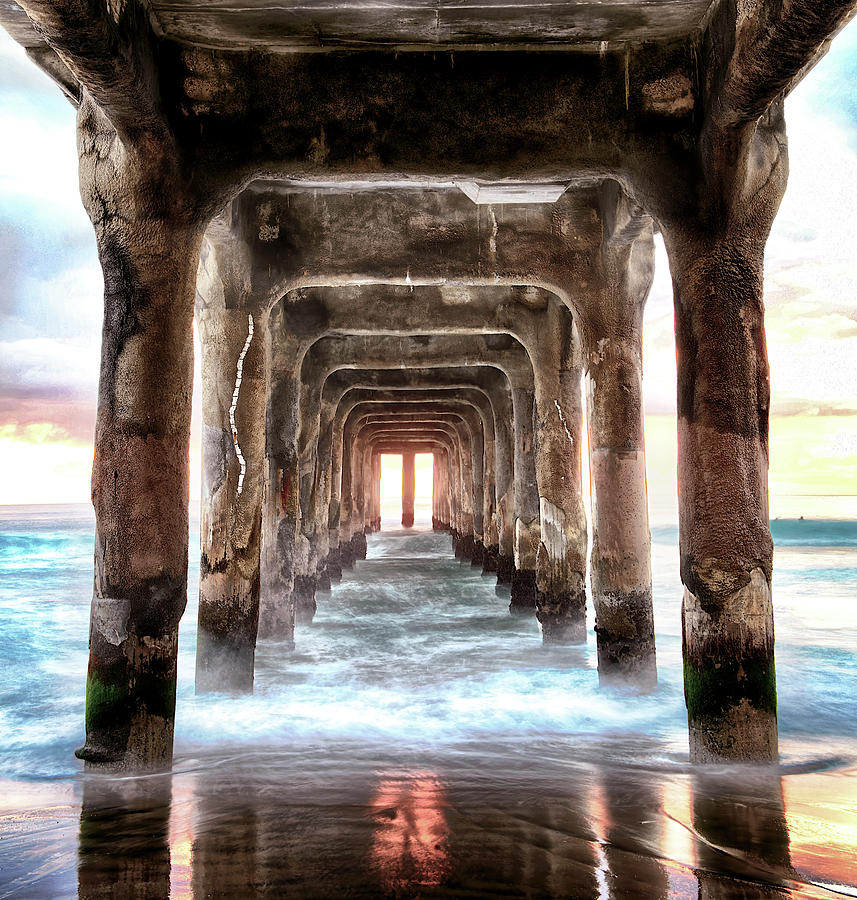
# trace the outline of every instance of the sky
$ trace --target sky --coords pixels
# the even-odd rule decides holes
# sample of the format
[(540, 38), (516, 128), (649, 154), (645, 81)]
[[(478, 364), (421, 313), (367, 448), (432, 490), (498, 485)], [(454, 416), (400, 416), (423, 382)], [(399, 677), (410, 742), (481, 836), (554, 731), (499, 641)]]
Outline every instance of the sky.
[[(74, 108), (0, 27), (0, 285), (0, 504), (82, 502), (88, 501), (102, 312), (102, 280), (92, 228), (81, 204), (78, 190)], [(770, 489), (772, 516), (857, 516), (857, 447), (857, 215), (857, 21), (839, 34), (828, 54), (786, 101), (790, 162), (790, 183), (766, 250), (767, 333), (772, 385)], [(675, 359), (671, 286), (665, 250), (658, 237), (656, 279), (647, 305), (644, 336), (644, 381), (649, 492), (653, 521), (675, 521)], [(199, 374), (197, 370), (191, 455), (191, 498), (199, 497)]]

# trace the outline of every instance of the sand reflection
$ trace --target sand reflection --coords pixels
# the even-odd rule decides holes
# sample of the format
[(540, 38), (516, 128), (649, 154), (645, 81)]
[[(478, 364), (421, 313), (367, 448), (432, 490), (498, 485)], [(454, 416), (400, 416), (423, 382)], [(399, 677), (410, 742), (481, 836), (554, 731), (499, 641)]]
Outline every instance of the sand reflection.
[(95, 777), (85, 780), (81, 810), (78, 847), (78, 900), (94, 900), (98, 898), (129, 898), (144, 897), (148, 900), (167, 900), (170, 896), (170, 859), (169, 826), (171, 799), (171, 784), (169, 778), (136, 779), (112, 779)]
[(838, 770), (800, 774), (783, 779), (784, 797), (786, 801), (786, 812), (791, 838), (791, 852), (793, 865), (803, 878), (818, 884), (831, 886), (837, 893), (853, 897), (857, 896), (857, 780), (854, 776), (857, 771), (853, 767), (847, 771)]
[[(781, 779), (776, 770), (735, 768), (728, 771), (698, 771), (692, 778), (692, 822), (697, 841), (697, 874), (700, 898), (781, 898), (787, 895), (795, 877), (791, 866), (789, 832), (785, 814)], [(737, 877), (747, 882), (738, 884)]]
[[(408, 770), (406, 761), (388, 759), (385, 774), (377, 776), (378, 756), (365, 757), (362, 763), (330, 753), (330, 758), (271, 754), (233, 770), (224, 766), (181, 775), (138, 779), (85, 778), (77, 836), (45, 826), (58, 815), (56, 805), (45, 805), (38, 829), (11, 848), (16, 855), (32, 853), (31, 876), (25, 864), (9, 870), (16, 886), (33, 888), (27, 896), (69, 896), (63, 872), (45, 874), (44, 858), (61, 870), (69, 843), (77, 845), (76, 874), (79, 899), (140, 897), (188, 900), (217, 897), (289, 896), (325, 900), (330, 897), (462, 897), (531, 896), (597, 900), (703, 900), (819, 898), (837, 893), (853, 897), (857, 825), (853, 796), (844, 795), (841, 769), (782, 776), (777, 769), (731, 767), (665, 771), (625, 764), (568, 763), (542, 754), (539, 766), (525, 767), (495, 753), (492, 766)], [(12, 813), (9, 823), (17, 828), (22, 816)]]
[(371, 804), (375, 827), (369, 861), (371, 868), (377, 872), (382, 890), (394, 895), (414, 885), (428, 887), (440, 885), (451, 867), (448, 849), (449, 829), (446, 813), (448, 805), (446, 789), (435, 773), (421, 772), (397, 777), (386, 778), (381, 782)]

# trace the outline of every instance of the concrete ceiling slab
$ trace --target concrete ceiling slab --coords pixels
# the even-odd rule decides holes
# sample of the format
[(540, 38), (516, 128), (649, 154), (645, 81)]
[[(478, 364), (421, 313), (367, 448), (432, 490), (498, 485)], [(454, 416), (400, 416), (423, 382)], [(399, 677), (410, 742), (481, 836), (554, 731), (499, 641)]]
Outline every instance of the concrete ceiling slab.
[(450, 47), (480, 44), (590, 44), (604, 50), (612, 43), (671, 39), (699, 29), (713, 0), (529, 0), (525, 2), (502, 0), (299, 0), (295, 2), (272, 2), (268, 0), (151, 0), (150, 10), (165, 36), (180, 43), (207, 48), (252, 49), (287, 52), (328, 48), (380, 46)]

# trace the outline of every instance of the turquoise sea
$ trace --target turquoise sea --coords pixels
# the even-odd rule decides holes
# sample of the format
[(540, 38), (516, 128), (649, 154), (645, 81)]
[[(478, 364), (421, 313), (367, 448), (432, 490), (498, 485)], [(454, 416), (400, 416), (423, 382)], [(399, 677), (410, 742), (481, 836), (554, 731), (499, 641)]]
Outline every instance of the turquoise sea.
[[(646, 698), (598, 687), (592, 615), (586, 648), (544, 648), (535, 622), (507, 616), (508, 593), (452, 556), (449, 538), (422, 527), (385, 530), (369, 539), (369, 557), (328, 594), (319, 594), (316, 622), (298, 631), (294, 653), (263, 643), (257, 654), (256, 692), (249, 698), (193, 695), (198, 560), (192, 551), (188, 608), (181, 626), (175, 763), (172, 775), (145, 779), (85, 776), (72, 751), (82, 742), (89, 603), (91, 593), (93, 520), (88, 506), (0, 508), (0, 897), (417, 896), (708, 897), (857, 896), (857, 520), (775, 520), (775, 601), (781, 761), (779, 769), (696, 770), (689, 766), (681, 678), (677, 528), (652, 529), (659, 688)], [(198, 523), (192, 525), (191, 548), (198, 547)]]

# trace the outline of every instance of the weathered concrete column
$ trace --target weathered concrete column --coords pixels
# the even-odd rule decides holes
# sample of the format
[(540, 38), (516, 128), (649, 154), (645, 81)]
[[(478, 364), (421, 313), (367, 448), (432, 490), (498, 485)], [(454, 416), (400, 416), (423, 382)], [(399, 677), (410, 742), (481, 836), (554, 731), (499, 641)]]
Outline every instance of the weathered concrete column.
[(683, 604), (684, 675), (692, 760), (701, 762), (727, 759), (776, 760), (778, 753), (773, 611), (770, 585), (773, 549), (769, 523), (767, 475), (768, 457), (769, 372), (764, 334), (763, 265), (765, 243), (787, 181), (787, 155), (781, 104), (777, 103), (749, 131), (720, 133), (720, 141), (732, 140), (730, 157), (713, 159), (711, 179), (700, 186), (702, 220), (688, 218), (667, 223), (664, 232), (673, 277), (678, 369), (678, 462), (681, 574), (685, 588)]
[(299, 525), (298, 455), (297, 450), (299, 381), (295, 373), (277, 366), (274, 352), (267, 415), (268, 429), (266, 451), (267, 464), (263, 519), (263, 561), (258, 636), (263, 638), (281, 641), (292, 647), (294, 642), (295, 606), (293, 593), (294, 581), (294, 562)]
[(461, 513), (460, 490), (462, 482), (460, 471), (460, 454), (458, 448), (450, 445), (447, 450), (448, 471), (447, 486), (447, 491), (449, 514), (450, 533), (454, 552), (456, 546), (461, 525)]
[(511, 593), (510, 612), (517, 614), (534, 614), (536, 609), (536, 572), (537, 556), (540, 540), (539, 496), (536, 476), (533, 422), (534, 410), (534, 388), (528, 385), (513, 385), (512, 393), (515, 439), (515, 533), (514, 556), (515, 567), (511, 580)]
[(450, 452), (446, 449), (441, 458), (442, 468), (441, 467), (442, 479), (441, 510), (443, 523), (447, 532), (451, 531), (452, 523), (451, 471)]
[(373, 476), (373, 451), (367, 440), (361, 439), (357, 472), (359, 476), (357, 493), (356, 497), (360, 513), (359, 524), (360, 530), (364, 536), (369, 534), (374, 530), (372, 526), (373, 518), (372, 500)]
[(436, 451), (433, 455), (432, 476), (432, 526), (434, 531), (443, 530), (443, 518), (441, 514), (441, 500), (440, 493), (442, 489), (441, 477), (441, 466), (442, 464), (440, 452)]
[(311, 477), (302, 465), (301, 439), (304, 423), (301, 367), (305, 352), (325, 329), (324, 316), (316, 305), (296, 293), (283, 297), (269, 285), (268, 273), (256, 247), (254, 266), (272, 301), (269, 330), (271, 347), (271, 399), (267, 416), (268, 430), (269, 486), (263, 528), (264, 557), (260, 622), (260, 636), (291, 642), (295, 621), (305, 624), (311, 621), (316, 609), (315, 594), (317, 583), (316, 562), (310, 541), (302, 527), (302, 521), (308, 514), (313, 486)]
[(347, 569), (353, 567), (355, 559), (353, 543), (353, 520), (355, 507), (352, 469), (353, 461), (353, 447), (349, 447), (343, 439), (340, 499), (339, 533), (338, 537), (339, 549), (339, 560), (341, 569)]
[(414, 523), (415, 485), (415, 456), (412, 452), (402, 454), (402, 526), (407, 527), (412, 527)]
[(440, 530), (449, 532), (451, 525), (449, 474), (450, 468), (448, 452), (437, 453), (435, 457), (438, 468), (438, 511)]
[(373, 531), (380, 531), (382, 514), (381, 511), (381, 496), (380, 491), (381, 469), (381, 454), (374, 454), (372, 460), (372, 513), (371, 526)]
[(206, 260), (217, 253), (210, 246), (203, 255), (197, 289), (197, 317), (202, 352), (203, 414), (203, 454), (200, 585), (196, 674), (196, 691), (252, 692), (255, 650), (259, 613), (261, 523), (267, 392), (267, 310), (248, 311), (238, 285), (232, 284), (225, 266), (212, 265), (211, 278), (206, 278)]
[(654, 631), (642, 392), (642, 315), (654, 273), (653, 221), (636, 208), (612, 181), (601, 188), (601, 213), (604, 229), (598, 262), (593, 268), (593, 283), (603, 299), (598, 310), (580, 319), (584, 338), (592, 500), (593, 536), (591, 572), (596, 618), (599, 677), (602, 683), (614, 680), (649, 691), (657, 682)]
[(188, 463), (193, 367), (192, 327), (196, 276), (203, 225), (194, 211), (175, 146), (162, 128), (140, 121), (139, 142), (120, 139), (104, 112), (84, 93), (78, 116), (81, 192), (94, 226), (105, 283), (103, 336), (92, 484), (96, 521), (94, 589), (91, 614), (86, 706), (86, 743), (76, 754), (89, 764), (134, 769), (168, 765), (172, 755), (175, 707), (178, 624), (186, 605), (188, 534)]
[(581, 440), (582, 410), (581, 393), (582, 357), (579, 337), (570, 311), (552, 298), (545, 311), (531, 326), (531, 339), (525, 342), (533, 362), (536, 407), (535, 414), (536, 472), (539, 492), (541, 533), (536, 566), (537, 594), (537, 614), (545, 643), (580, 643), (586, 641), (586, 577), (588, 542), (581, 478)]
[(363, 446), (360, 436), (353, 427), (353, 423), (348, 423), (342, 439), (342, 483), (340, 529), (340, 550), (341, 564), (344, 569), (352, 567), (356, 559), (365, 558), (366, 546), (364, 527), (364, 503)]
[(497, 548), (488, 547), (489, 559), (494, 556), (494, 566), (487, 570), (496, 572), (498, 584), (510, 584), (514, 570), (515, 520), (515, 459), (516, 455), (514, 421), (511, 390), (507, 388), (499, 393), (496, 399), (495, 436), (496, 465), (495, 470), (495, 486), (497, 502), (495, 516), (497, 524), (498, 538)]

